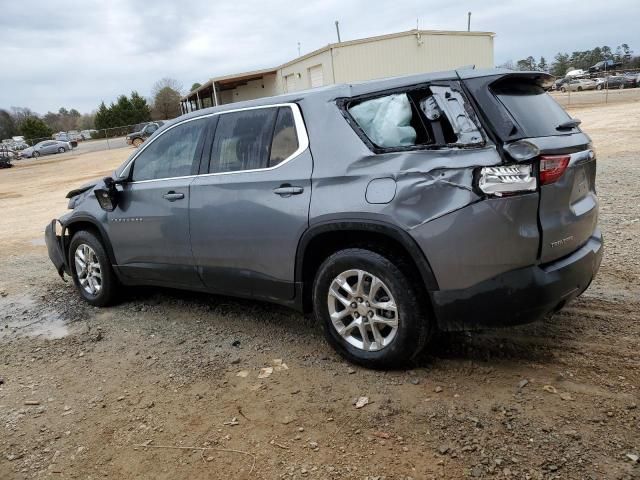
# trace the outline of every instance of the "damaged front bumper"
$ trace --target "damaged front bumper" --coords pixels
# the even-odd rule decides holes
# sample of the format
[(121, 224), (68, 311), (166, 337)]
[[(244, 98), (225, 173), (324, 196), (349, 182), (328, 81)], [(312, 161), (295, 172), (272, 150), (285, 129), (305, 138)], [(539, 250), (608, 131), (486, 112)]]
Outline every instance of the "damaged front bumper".
[[(58, 220), (52, 220), (45, 229), (45, 242), (47, 246), (49, 257), (62, 279), (64, 280), (64, 273), (70, 274), (68, 263), (64, 253), (66, 250), (64, 244), (65, 234), (65, 226)], [(61, 234), (57, 235), (57, 224), (60, 224), (62, 228)]]
[(457, 290), (444, 290), (431, 292), (431, 297), (439, 328), (444, 331), (476, 330), (483, 327), (501, 327), (533, 322), (561, 309), (571, 300), (583, 293), (588, 287), (598, 271), (603, 256), (603, 243), (600, 231), (596, 230), (586, 244), (571, 254), (559, 260), (543, 265), (536, 265), (507, 272), (468, 288)]

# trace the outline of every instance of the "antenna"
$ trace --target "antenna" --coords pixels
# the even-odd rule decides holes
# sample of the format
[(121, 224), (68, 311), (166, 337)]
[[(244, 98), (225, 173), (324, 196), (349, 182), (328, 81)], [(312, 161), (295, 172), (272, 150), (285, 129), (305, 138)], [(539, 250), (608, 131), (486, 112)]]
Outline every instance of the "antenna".
[(468, 13), (468, 22), (467, 31), (470, 32), (470, 25), (472, 12), (470, 10)]
[(337, 19), (335, 22), (336, 31), (337, 33), (338, 43), (342, 42), (341, 41), (340, 35), (339, 22)]

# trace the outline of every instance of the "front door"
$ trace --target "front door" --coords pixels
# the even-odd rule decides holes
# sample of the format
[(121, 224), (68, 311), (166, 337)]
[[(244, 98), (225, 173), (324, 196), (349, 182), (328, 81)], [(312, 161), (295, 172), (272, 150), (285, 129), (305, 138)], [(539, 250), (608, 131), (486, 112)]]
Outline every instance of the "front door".
[(176, 125), (165, 131), (145, 146), (135, 158), (131, 167), (127, 168), (130, 181), (124, 184), (119, 196), (118, 208), (108, 214), (108, 234), (112, 244), (118, 267), (123, 274), (129, 278), (176, 286), (195, 287), (202, 285), (195, 268), (190, 246), (189, 217), (190, 185), (193, 181), (194, 165), (199, 163), (207, 119), (196, 119)]
[(274, 299), (291, 299), (294, 295), (294, 278), (295, 256), (299, 238), (307, 227), (311, 190), (312, 161), (302, 117), (296, 105), (283, 105), (219, 114), (211, 151), (208, 173), (197, 177), (191, 185), (191, 228), (193, 254), (204, 282), (210, 290)]

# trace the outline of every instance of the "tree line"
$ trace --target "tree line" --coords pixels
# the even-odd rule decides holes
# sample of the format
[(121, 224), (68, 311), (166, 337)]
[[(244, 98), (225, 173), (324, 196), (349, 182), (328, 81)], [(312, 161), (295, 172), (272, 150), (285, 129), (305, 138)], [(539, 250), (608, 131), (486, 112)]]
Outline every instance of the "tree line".
[(608, 46), (598, 46), (592, 49), (583, 51), (575, 51), (570, 54), (566, 52), (560, 52), (555, 55), (553, 60), (549, 65), (542, 55), (538, 62), (532, 55), (514, 62), (510, 60), (498, 66), (514, 70), (527, 71), (545, 71), (557, 77), (564, 77), (569, 70), (576, 69), (586, 70), (600, 61), (609, 60), (622, 64), (622, 69), (636, 69), (640, 68), (640, 56), (634, 55), (632, 50), (628, 44), (624, 43), (613, 49)]
[(28, 108), (22, 107), (13, 107), (8, 110), (0, 108), (0, 140), (10, 138), (17, 135), (21, 135), (28, 139), (50, 138), (55, 132), (74, 130), (104, 130), (91, 136), (105, 136), (104, 129), (133, 125), (154, 120), (165, 120), (177, 117), (181, 114), (180, 102), (182, 86), (178, 81), (168, 78), (164, 78), (153, 84), (151, 103), (137, 92), (133, 90), (129, 96), (122, 94), (113, 102), (107, 105), (103, 100), (95, 111), (88, 113), (82, 114), (75, 108), (68, 109), (63, 107), (56, 112), (48, 112), (42, 116)]

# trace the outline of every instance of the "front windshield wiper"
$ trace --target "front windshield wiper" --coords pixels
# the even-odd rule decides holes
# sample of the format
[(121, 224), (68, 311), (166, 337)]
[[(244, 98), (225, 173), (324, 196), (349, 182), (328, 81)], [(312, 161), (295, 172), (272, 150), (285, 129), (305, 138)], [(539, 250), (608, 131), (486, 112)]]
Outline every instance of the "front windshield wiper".
[(556, 130), (569, 130), (577, 127), (581, 124), (581, 120), (577, 119), (574, 118), (562, 123), (556, 127)]

